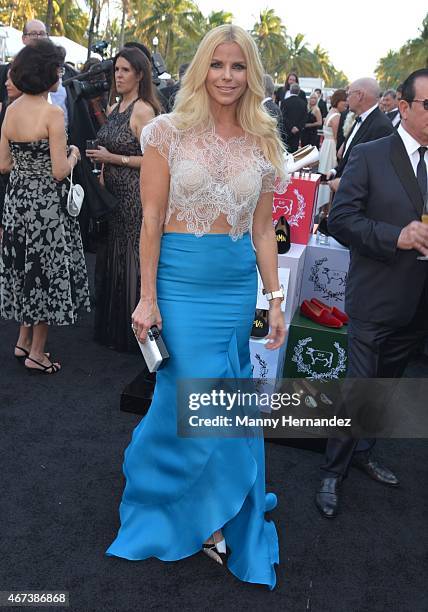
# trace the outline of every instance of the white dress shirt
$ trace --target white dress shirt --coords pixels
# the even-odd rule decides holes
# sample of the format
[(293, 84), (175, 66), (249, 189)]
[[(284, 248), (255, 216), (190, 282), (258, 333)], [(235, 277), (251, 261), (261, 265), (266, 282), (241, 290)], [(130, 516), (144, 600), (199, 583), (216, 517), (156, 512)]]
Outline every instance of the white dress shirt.
[(351, 133), (350, 136), (345, 145), (344, 153), (344, 155), (349, 147), (349, 146), (353, 139), (354, 139), (355, 135), (361, 127), (361, 126), (370, 114), (377, 108), (378, 108), (378, 104), (376, 102), (376, 104), (366, 111), (359, 116), (361, 120), (361, 121), (356, 124)]
[(399, 122), (401, 121), (401, 117), (400, 113), (397, 108), (392, 110), (397, 110), (397, 112), (396, 116), (392, 119), (392, 123), (393, 127), (396, 127)]
[[(422, 146), (416, 139), (407, 132), (401, 123), (396, 132), (400, 135), (410, 160), (414, 172), (416, 177), (418, 162), (419, 164), (420, 157), (418, 149)], [(428, 151), (425, 151), (424, 160), (427, 167), (427, 174), (428, 172)]]

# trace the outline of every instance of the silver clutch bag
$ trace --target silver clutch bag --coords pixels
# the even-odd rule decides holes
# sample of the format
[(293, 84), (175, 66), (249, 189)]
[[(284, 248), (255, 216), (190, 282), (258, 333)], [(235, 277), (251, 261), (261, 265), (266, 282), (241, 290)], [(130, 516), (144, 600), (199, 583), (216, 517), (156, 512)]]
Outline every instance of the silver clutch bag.
[(136, 337), (138, 343), (149, 372), (155, 372), (162, 366), (169, 355), (159, 330), (157, 326), (153, 326), (147, 333), (147, 338), (145, 342), (142, 342)]

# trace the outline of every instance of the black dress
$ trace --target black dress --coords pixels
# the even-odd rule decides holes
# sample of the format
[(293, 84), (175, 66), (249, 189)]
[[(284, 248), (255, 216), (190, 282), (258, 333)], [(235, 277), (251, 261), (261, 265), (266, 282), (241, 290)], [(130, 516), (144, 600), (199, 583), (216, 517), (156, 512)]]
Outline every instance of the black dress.
[(14, 163), (6, 193), (2, 223), (4, 231), (0, 249), (0, 313), (3, 318), (16, 320), (20, 324), (30, 326), (43, 322), (52, 325), (68, 325), (76, 322), (79, 309), (90, 310), (89, 294), (86, 268), (78, 220), (67, 213), (64, 206), (64, 200), (67, 194), (67, 181), (57, 182), (52, 175), (49, 144), (47, 138), (32, 142), (9, 142)]
[[(107, 241), (101, 253), (97, 254), (97, 271), (98, 279), (96, 291), (95, 340), (118, 351), (137, 352), (139, 349), (131, 329), (131, 316), (139, 300), (140, 288), (139, 253), (139, 239), (142, 220), (142, 213), (139, 184), (139, 169), (107, 163), (104, 167), (104, 180), (106, 189), (114, 194), (118, 201), (117, 208), (109, 215)], [(112, 153), (125, 156), (142, 156), (140, 144), (130, 128), (130, 119), (135, 101), (124, 112), (119, 112), (119, 104), (115, 107), (98, 133), (99, 143)]]
[[(320, 138), (317, 133), (319, 127), (315, 127), (307, 128), (305, 127), (302, 134), (301, 141), (301, 146), (311, 145), (319, 147)], [(307, 120), (306, 118), (306, 123), (316, 123), (317, 119), (314, 114), (310, 111), (308, 111)]]

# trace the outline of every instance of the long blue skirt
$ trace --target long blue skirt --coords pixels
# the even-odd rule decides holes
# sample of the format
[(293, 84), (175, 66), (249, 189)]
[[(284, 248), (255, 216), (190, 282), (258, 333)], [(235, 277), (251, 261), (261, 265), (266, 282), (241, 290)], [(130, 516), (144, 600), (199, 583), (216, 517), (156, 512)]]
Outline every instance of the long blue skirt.
[(226, 234), (209, 234), (199, 238), (191, 234), (167, 233), (162, 238), (157, 281), (158, 300), (163, 322), (162, 334), (170, 355), (165, 367), (158, 372), (155, 391), (150, 410), (133, 432), (132, 440), (125, 452), (124, 469), (126, 484), (120, 508), (121, 528), (106, 554), (133, 560), (155, 557), (167, 561), (178, 560), (197, 553), (212, 533), (221, 528), (231, 551), (228, 561), (229, 568), (240, 580), (268, 585), (272, 590), (276, 581), (274, 564), (279, 562), (277, 536), (274, 524), (265, 520), (264, 513), (277, 505), (274, 494), (265, 495), (264, 443), (262, 438), (184, 438), (177, 436), (176, 381), (181, 378), (251, 378), (249, 339), (255, 308), (257, 281), (255, 255), (249, 234), (235, 242)]

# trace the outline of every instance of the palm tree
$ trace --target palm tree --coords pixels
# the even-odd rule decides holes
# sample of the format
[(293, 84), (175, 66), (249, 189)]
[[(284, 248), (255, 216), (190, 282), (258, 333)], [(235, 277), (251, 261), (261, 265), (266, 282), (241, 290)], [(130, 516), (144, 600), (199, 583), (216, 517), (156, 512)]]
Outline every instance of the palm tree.
[(80, 44), (85, 43), (85, 36), (89, 21), (88, 16), (77, 4), (75, 0), (54, 0), (54, 14), (51, 29), (51, 34), (54, 35), (64, 36)]
[(224, 24), (228, 24), (232, 23), (233, 17), (233, 13), (221, 10), (219, 11), (213, 11), (209, 14), (205, 20), (206, 27), (205, 28), (205, 33), (212, 29), (216, 27)]
[(191, 0), (154, 0), (149, 7), (141, 0), (137, 0), (137, 23), (135, 27), (134, 34), (151, 46), (152, 40), (156, 35), (159, 41), (159, 50), (170, 69), (176, 63), (175, 52), (177, 43), (182, 37), (192, 40), (198, 40), (200, 36), (198, 28), (199, 11), (195, 3)]
[(293, 71), (297, 72), (300, 76), (317, 76), (314, 72), (314, 58), (305, 41), (304, 40), (304, 34), (298, 33), (293, 39), (289, 38), (288, 45), (288, 58), (289, 68), (288, 72)]
[(382, 88), (396, 87), (400, 83), (412, 72), (420, 68), (428, 67), (428, 13), (423, 21), (419, 37), (408, 41), (397, 51), (390, 50), (387, 55), (380, 59), (375, 70), (376, 75)]
[(401, 66), (400, 53), (390, 50), (386, 56), (380, 59), (375, 71), (376, 76), (382, 88), (390, 88), (396, 86), (401, 82), (401, 73), (402, 71)]
[(125, 40), (125, 32), (126, 18), (128, 17), (130, 9), (130, 4), (129, 0), (122, 0), (122, 11), (120, 31), (118, 43), (118, 47), (119, 49), (123, 47)]
[(25, 23), (29, 20), (35, 18), (36, 15), (46, 15), (46, 7), (45, 0), (2, 0), (0, 3), (0, 23), (22, 30)]
[(254, 24), (253, 29), (251, 33), (257, 44), (266, 72), (273, 73), (277, 71), (278, 65), (283, 59), (287, 52), (286, 39), (286, 29), (280, 17), (276, 15), (274, 9), (266, 9), (260, 12), (259, 21)]
[(47, 0), (47, 4), (46, 15), (45, 21), (46, 31), (48, 35), (51, 33), (52, 24), (54, 16), (54, 1), (52, 0)]
[(322, 47), (318, 44), (314, 49), (313, 53), (316, 64), (318, 74), (316, 75), (320, 77), (325, 81), (326, 85), (330, 85), (335, 75), (335, 69), (330, 59), (327, 51), (321, 48)]
[(206, 33), (217, 26), (232, 22), (233, 17), (232, 13), (223, 11), (213, 11), (206, 18), (199, 10), (197, 14), (193, 19), (194, 26), (198, 33), (198, 36), (192, 37), (177, 37), (174, 42), (173, 55), (173, 60), (168, 63), (169, 71), (175, 74), (180, 64), (190, 62), (193, 58), (201, 40)]

